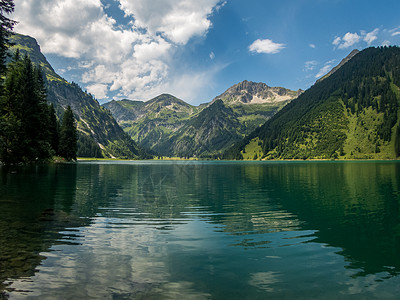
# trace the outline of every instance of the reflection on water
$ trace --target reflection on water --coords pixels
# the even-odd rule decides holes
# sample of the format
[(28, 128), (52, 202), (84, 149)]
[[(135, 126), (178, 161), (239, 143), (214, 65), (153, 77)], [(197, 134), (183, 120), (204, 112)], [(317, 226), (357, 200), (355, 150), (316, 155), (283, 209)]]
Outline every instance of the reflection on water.
[(400, 164), (396, 162), (262, 162), (255, 163), (235, 162), (92, 162), (66, 165), (1, 169), (0, 186), (0, 291), (0, 297), (53, 299), (58, 298), (74, 299), (97, 298), (105, 299), (176, 298), (195, 299), (320, 298), (380, 298), (395, 299), (400, 292)]

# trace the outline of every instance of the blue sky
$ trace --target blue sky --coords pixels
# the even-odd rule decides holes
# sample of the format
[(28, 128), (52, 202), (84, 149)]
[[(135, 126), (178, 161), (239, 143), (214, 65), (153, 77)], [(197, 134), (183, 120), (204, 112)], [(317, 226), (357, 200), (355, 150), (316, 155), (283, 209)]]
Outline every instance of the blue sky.
[(16, 31), (36, 38), (46, 56), (57, 72), (69, 81), (74, 81), (93, 94), (101, 103), (114, 99), (148, 100), (162, 93), (170, 93), (194, 105), (210, 101), (234, 84), (244, 80), (263, 82), (271, 86), (281, 86), (295, 90), (308, 88), (321, 76), (327, 72), (356, 47), (360, 50), (370, 46), (400, 45), (400, 0), (369, 1), (347, 0), (284, 0), (279, 1), (243, 0), (32, 0), (16, 1), (16, 10), (13, 17), (19, 21)]

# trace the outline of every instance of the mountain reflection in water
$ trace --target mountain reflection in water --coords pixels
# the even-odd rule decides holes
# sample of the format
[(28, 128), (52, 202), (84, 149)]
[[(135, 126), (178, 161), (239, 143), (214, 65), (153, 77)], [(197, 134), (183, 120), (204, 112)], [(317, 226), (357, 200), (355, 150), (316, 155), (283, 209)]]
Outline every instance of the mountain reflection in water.
[(399, 294), (400, 246), (400, 162), (154, 162), (112, 162), (102, 161), (50, 166), (1, 168), (0, 191), (0, 288), (2, 297), (18, 298), (37, 297), (44, 299), (67, 294), (71, 299), (87, 297), (120, 299), (141, 298), (193, 298), (240, 299), (296, 297), (301, 298), (395, 298)]

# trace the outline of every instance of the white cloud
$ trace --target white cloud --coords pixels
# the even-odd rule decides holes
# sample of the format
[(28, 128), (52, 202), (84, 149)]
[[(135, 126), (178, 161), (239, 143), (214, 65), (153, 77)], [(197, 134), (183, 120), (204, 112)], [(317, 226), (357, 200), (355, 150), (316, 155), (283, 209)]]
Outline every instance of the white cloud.
[(332, 44), (338, 48), (339, 49), (346, 49), (355, 45), (362, 41), (366, 42), (369, 47), (374, 41), (378, 40), (379, 31), (378, 27), (372, 31), (367, 33), (367, 32), (363, 30), (359, 32), (361, 34), (348, 32), (342, 37), (336, 36), (332, 43)]
[(173, 73), (171, 64), (177, 49), (185, 44), (194, 37), (204, 36), (212, 25), (209, 17), (227, 3), (219, 0), (116, 0), (127, 17), (133, 17), (132, 21), (122, 28), (116, 25), (116, 21), (105, 13), (103, 3), (99, 0), (20, 0), (17, 4), (13, 18), (19, 21), (16, 31), (36, 38), (45, 54), (54, 54), (64, 57), (76, 59), (76, 68), (83, 74), (81, 80), (89, 91), (99, 98), (106, 98), (108, 92), (117, 92), (135, 99), (148, 100), (148, 96), (153, 90), (161, 91), (159, 87), (178, 85), (181, 74)]
[(338, 47), (340, 49), (345, 49), (350, 47), (359, 42), (361, 38), (357, 33), (353, 33), (347, 32), (343, 37), (341, 41), (341, 45), (340, 43)]
[(107, 93), (108, 87), (106, 84), (94, 84), (86, 87), (88, 92), (92, 94), (98, 99), (103, 99), (107, 97)]
[(338, 46), (341, 42), (341, 38), (339, 37), (335, 37), (334, 41), (332, 43), (333, 45)]
[(309, 46), (310, 48), (315, 49), (316, 47), (316, 45), (314, 44), (309, 44)]
[(400, 26), (395, 28), (394, 28), (390, 30), (388, 30), (390, 34), (391, 32), (392, 36), (396, 36), (396, 35), (400, 34)]
[(193, 104), (200, 104), (208, 101), (211, 99), (198, 99), (198, 95), (204, 95), (204, 89), (205, 85), (209, 89), (214, 87), (215, 75), (220, 71), (226, 67), (226, 65), (215, 65), (214, 67), (208, 70), (197, 72), (187, 70), (184, 72), (177, 71), (177, 74), (172, 74), (170, 80), (161, 81), (158, 85), (151, 88), (146, 86), (128, 96), (132, 99), (137, 96), (140, 99), (150, 99), (155, 97), (162, 93), (168, 93), (192, 103)]
[(368, 33), (366, 33), (363, 39), (363, 40), (369, 45), (378, 38), (377, 36), (379, 32), (379, 29), (377, 28), (372, 31)]
[(220, 9), (220, 0), (204, 0), (200, 1), (194, 0), (120, 0), (120, 7), (126, 14), (135, 17), (135, 25), (146, 29), (152, 34), (160, 33), (173, 42), (179, 44), (186, 44), (191, 37), (204, 35), (212, 24), (208, 18), (212, 13), (214, 9)]
[(285, 44), (276, 43), (269, 39), (263, 39), (265, 40), (258, 39), (252, 43), (249, 47), (250, 52), (260, 53), (273, 54), (280, 52), (281, 50), (285, 48)]
[(315, 68), (318, 64), (318, 62), (314, 60), (313, 61), (309, 61), (305, 62), (304, 69), (304, 71), (311, 71), (315, 69)]
[(319, 71), (315, 76), (315, 78), (319, 78), (323, 76), (329, 72), (333, 67), (333, 66), (331, 62), (329, 62), (325, 64)]
[(144, 62), (162, 58), (163, 56), (168, 54), (171, 47), (171, 44), (170, 44), (163, 39), (158, 37), (155, 41), (145, 43), (137, 44), (134, 47), (134, 56), (138, 61), (139, 62)]
[(215, 59), (215, 53), (213, 52), (212, 51), (209, 55), (210, 59), (213, 60)]

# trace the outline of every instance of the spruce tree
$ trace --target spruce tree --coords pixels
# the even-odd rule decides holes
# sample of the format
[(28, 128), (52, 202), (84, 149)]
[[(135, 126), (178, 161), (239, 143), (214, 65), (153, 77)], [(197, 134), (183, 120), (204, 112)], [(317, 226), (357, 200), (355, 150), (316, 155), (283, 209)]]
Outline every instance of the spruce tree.
[(24, 151), (27, 147), (27, 142), (24, 130), (24, 121), (22, 116), (23, 108), (21, 98), (21, 88), (20, 88), (22, 64), (20, 60), (12, 62), (8, 67), (4, 84), (4, 94), (1, 98), (0, 112), (2, 121), (0, 133), (0, 160), (5, 163), (18, 163), (24, 161)]
[(11, 14), (14, 10), (14, 0), (2, 0), (0, 3), (0, 75), (4, 75), (6, 69), (5, 62), (7, 56), (8, 50), (8, 37), (17, 21), (9, 19), (6, 15)]
[(14, 11), (14, 2), (11, 0), (0, 1), (0, 161), (8, 160), (12, 158), (12, 154), (9, 150), (11, 145), (15, 144), (16, 135), (19, 131), (20, 121), (13, 115), (6, 116), (7, 112), (4, 108), (5, 103), (3, 87), (3, 82), (6, 71), (6, 67), (5, 62), (8, 51), (8, 40), (7, 38), (12, 30), (16, 22), (6, 17), (6, 16)]
[(63, 115), (62, 122), (60, 130), (59, 154), (67, 160), (76, 160), (77, 146), (77, 131), (74, 116), (72, 110), (70, 106), (68, 106)]
[(46, 94), (44, 84), (44, 80), (39, 69), (35, 68), (26, 54), (23, 59), (19, 59), (18, 51), (13, 60), (8, 66), (4, 86), (4, 94), (1, 98), (0, 112), (2, 124), (0, 135), (0, 160), (7, 163), (30, 162), (49, 158), (52, 154), (51, 150), (49, 128), (50, 119), (49, 114), (49, 109), (46, 102)]
[(53, 150), (56, 155), (58, 154), (59, 140), (59, 125), (56, 114), (53, 103), (52, 105), (51, 103), (48, 109), (49, 119), (49, 139), (51, 146)]
[(395, 153), (396, 157), (400, 157), (400, 125), (397, 125), (396, 129), (395, 142)]

